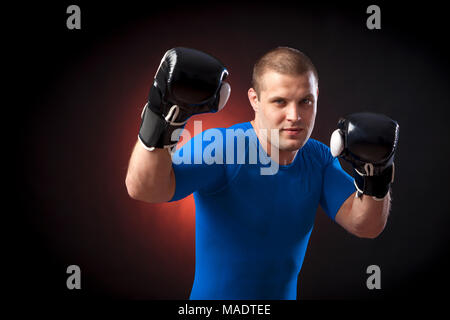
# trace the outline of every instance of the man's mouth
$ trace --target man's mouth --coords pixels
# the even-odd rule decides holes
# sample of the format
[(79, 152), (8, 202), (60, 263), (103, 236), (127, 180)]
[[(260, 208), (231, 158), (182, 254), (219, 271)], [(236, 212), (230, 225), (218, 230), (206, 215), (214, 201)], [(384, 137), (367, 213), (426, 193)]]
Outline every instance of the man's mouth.
[(289, 135), (296, 135), (300, 133), (300, 132), (304, 130), (303, 128), (293, 127), (291, 128), (284, 128), (281, 130), (285, 132)]

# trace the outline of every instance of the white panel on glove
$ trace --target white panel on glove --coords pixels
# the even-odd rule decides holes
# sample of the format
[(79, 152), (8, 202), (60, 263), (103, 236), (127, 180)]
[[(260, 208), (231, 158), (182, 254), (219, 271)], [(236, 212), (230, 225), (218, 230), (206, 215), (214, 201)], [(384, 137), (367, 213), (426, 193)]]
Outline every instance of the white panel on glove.
[(228, 83), (224, 81), (222, 84), (220, 91), (220, 97), (218, 105), (218, 111), (220, 111), (224, 107), (228, 100), (231, 92), (231, 87)]
[(331, 154), (335, 157), (339, 156), (342, 152), (344, 148), (343, 134), (342, 133), (340, 129), (337, 129), (332, 133), (330, 143)]

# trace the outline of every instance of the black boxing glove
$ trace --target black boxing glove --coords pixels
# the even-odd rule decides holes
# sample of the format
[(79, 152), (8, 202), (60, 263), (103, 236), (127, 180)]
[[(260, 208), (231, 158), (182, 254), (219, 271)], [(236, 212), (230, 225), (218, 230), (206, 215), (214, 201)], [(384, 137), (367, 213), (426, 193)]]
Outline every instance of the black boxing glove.
[(228, 100), (230, 93), (230, 85), (223, 81), (228, 75), (227, 69), (216, 58), (197, 50), (179, 47), (168, 50), (163, 57), (155, 76), (153, 84), (150, 90), (148, 101), (144, 108), (141, 116), (142, 120), (138, 136), (139, 140), (147, 150), (151, 151), (155, 148), (174, 148), (178, 142), (181, 132), (189, 118), (194, 115), (209, 112), (216, 112), (222, 109)]
[(394, 179), (394, 156), (398, 142), (399, 126), (397, 122), (384, 115), (365, 112), (350, 114), (339, 119), (337, 129), (332, 133), (330, 144), (331, 152), (334, 157), (339, 156), (352, 164), (354, 171), (354, 179), (357, 190), (357, 196), (364, 194), (371, 196), (376, 200), (381, 200), (386, 196), (389, 191), (390, 186)]

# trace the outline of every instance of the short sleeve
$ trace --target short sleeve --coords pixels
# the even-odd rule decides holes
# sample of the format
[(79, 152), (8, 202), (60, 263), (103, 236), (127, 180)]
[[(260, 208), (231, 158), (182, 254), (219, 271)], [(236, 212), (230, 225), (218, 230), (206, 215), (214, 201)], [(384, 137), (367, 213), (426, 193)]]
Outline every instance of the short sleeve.
[(184, 198), (195, 192), (211, 192), (219, 188), (226, 183), (224, 160), (225, 156), (221, 129), (209, 129), (197, 135), (191, 139), (175, 152), (172, 158), (172, 165), (175, 176), (175, 194), (169, 202), (176, 201)]
[(335, 220), (335, 216), (342, 205), (348, 197), (356, 191), (353, 180), (353, 177), (343, 170), (339, 162), (338, 158), (332, 156), (327, 146), (324, 156), (326, 161), (323, 173), (323, 179), (320, 203), (326, 214), (333, 220)]

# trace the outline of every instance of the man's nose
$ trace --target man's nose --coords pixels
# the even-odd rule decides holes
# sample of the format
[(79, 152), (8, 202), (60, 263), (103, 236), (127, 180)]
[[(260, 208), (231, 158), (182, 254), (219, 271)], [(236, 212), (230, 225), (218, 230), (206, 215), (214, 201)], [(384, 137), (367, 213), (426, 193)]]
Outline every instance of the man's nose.
[(286, 119), (290, 121), (295, 121), (293, 122), (300, 120), (300, 115), (297, 104), (293, 103), (292, 103), (287, 106), (286, 115)]

